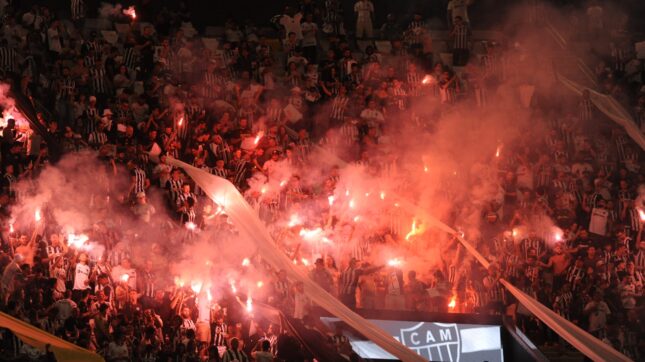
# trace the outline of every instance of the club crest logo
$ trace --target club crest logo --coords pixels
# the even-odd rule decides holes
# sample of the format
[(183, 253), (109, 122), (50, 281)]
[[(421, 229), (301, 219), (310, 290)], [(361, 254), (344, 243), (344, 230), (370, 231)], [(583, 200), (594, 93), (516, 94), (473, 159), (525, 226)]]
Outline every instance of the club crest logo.
[(401, 329), (398, 338), (400, 342), (420, 355), (430, 361), (444, 361), (459, 362), (460, 348), (459, 332), (456, 324), (428, 323), (422, 322), (410, 328)]

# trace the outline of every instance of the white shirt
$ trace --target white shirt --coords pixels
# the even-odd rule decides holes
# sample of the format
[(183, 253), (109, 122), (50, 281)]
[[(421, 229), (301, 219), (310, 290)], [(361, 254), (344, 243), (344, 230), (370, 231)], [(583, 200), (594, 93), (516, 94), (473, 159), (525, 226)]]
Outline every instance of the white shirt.
[(598, 302), (592, 301), (585, 306), (585, 312), (589, 312), (589, 325), (588, 329), (591, 333), (601, 329), (605, 327), (607, 319), (607, 315), (611, 314), (610, 310), (607, 304), (603, 301)]
[(361, 112), (360, 117), (365, 120), (374, 122), (381, 123), (385, 121), (383, 114), (378, 110), (373, 110), (368, 108), (366, 109), (365, 109)]
[(52, 305), (58, 310), (58, 319), (63, 321), (71, 317), (73, 310), (77, 308), (77, 304), (70, 299), (61, 299), (57, 301)]
[(606, 231), (609, 212), (607, 210), (600, 208), (593, 208), (591, 214), (590, 222), (589, 227), (589, 232), (594, 233), (600, 235), (606, 235)]
[(89, 289), (89, 280), (90, 268), (88, 264), (77, 263), (75, 269), (74, 285), (73, 288), (75, 290), (80, 290)]
[(314, 46), (317, 44), (316, 35), (318, 28), (316, 24), (312, 22), (304, 22), (301, 24), (301, 28), (303, 35), (302, 46)]
[(301, 40), (303, 38), (302, 33), (301, 24), (300, 24), (302, 17), (302, 13), (297, 13), (292, 17), (288, 15), (283, 15), (280, 20), (280, 24), (285, 28), (285, 39), (288, 38), (288, 34), (291, 32), (295, 33), (297, 39)]
[(369, 1), (365, 0), (357, 2), (354, 6), (354, 10), (357, 14), (358, 16), (358, 20), (371, 20), (370, 14), (375, 11), (372, 3)]

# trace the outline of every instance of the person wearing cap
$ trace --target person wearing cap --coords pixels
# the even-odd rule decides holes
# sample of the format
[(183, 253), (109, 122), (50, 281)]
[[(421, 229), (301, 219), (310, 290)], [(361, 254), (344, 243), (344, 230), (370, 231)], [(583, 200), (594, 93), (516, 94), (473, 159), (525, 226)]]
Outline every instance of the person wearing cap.
[(262, 171), (267, 177), (269, 181), (274, 180), (282, 164), (283, 164), (280, 158), (282, 153), (278, 150), (273, 150), (271, 156), (271, 158), (265, 162), (262, 166)]

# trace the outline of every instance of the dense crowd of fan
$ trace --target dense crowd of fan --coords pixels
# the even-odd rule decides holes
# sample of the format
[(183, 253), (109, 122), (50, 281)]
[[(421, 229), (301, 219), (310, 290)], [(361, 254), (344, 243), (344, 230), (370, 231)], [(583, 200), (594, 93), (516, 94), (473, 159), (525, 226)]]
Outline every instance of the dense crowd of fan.
[[(339, 1), (303, 1), (274, 18), (275, 30), (228, 21), (216, 40), (195, 33), (186, 7), (133, 17), (121, 11), (107, 14), (108, 30), (119, 29), (114, 39), (87, 25), (83, 1), (73, 0), (70, 14), (61, 17), (44, 6), (4, 9), (0, 45), (1, 80), (30, 99), (47, 134), (30, 131), (27, 121), (5, 117), (2, 138), (2, 251), (0, 255), (2, 311), (115, 361), (232, 361), (311, 360), (294, 339), (270, 322), (249, 320), (238, 297), (229, 293), (210, 310), (208, 335), (198, 328), (197, 293), (163, 273), (168, 267), (133, 255), (134, 243), (149, 242), (154, 252), (172, 253), (207, 229), (234, 239), (235, 229), (219, 206), (181, 171), (164, 162), (170, 156), (231, 181), (255, 208), (294, 262), (310, 270), (310, 277), (351, 308), (502, 314), (511, 317), (526, 333), (543, 343), (565, 344), (507, 294), (498, 280), (502, 276), (536, 299), (634, 359), (643, 358), (643, 293), (645, 258), (642, 151), (595, 108), (587, 93), (556, 110), (543, 108), (557, 102), (546, 95), (540, 104), (526, 104), (535, 120), (545, 121), (551, 128), (539, 147), (529, 149), (520, 144), (507, 144), (494, 160), (500, 196), (477, 205), (468, 205), (456, 195), (445, 195), (458, 207), (477, 208), (482, 224), (476, 247), (494, 265), (485, 271), (452, 240), (440, 266), (431, 270), (406, 270), (372, 260), (370, 252), (378, 244), (395, 244), (405, 238), (408, 224), (397, 221), (362, 236), (346, 255), (300, 249), (284, 241), (301, 229), (281, 223), (300, 204), (319, 204), (307, 224), (331, 228), (342, 226), (329, 212), (344, 163), (364, 167), (373, 177), (388, 177), (393, 168), (384, 146), (393, 122), (406, 122), (425, 133), (445, 110), (461, 106), (483, 109), (494, 106), (497, 87), (513, 75), (513, 63), (500, 40), (490, 41), (475, 55), (467, 1), (449, 0), (447, 24), (450, 59), (435, 52), (425, 14), (411, 14), (405, 23), (391, 13), (380, 27), (374, 30), (372, 2), (357, 0), (354, 14), (342, 14)], [(60, 144), (65, 155), (95, 150), (96, 159), (117, 177), (127, 175), (129, 184), (121, 190), (97, 181), (95, 206), (124, 211), (139, 225), (126, 232), (119, 224), (98, 220), (86, 236), (102, 253), (76, 249), (44, 205), (41, 225), (14, 225), (12, 210), (37, 190), (30, 187), (48, 165), (51, 148), (44, 140)], [(602, 91), (616, 97), (641, 123), (645, 116), (642, 73), (632, 52), (614, 46), (595, 70)], [(262, 301), (297, 319), (306, 320), (313, 307), (299, 284), (289, 281), (282, 271), (266, 271), (269, 295)], [(3, 329), (1, 347), (6, 356), (37, 359), (48, 358)], [(134, 234), (152, 227), (173, 229), (168, 234), (182, 240), (169, 246)], [(318, 165), (312, 156), (319, 149), (331, 151), (345, 161), (329, 168)], [(589, 31), (603, 32), (602, 10), (589, 7)], [(421, 116), (412, 109), (430, 98), (438, 111)], [(315, 168), (325, 175), (317, 184), (303, 184), (301, 177)], [(347, 339), (330, 333), (329, 343), (348, 355)], [(161, 191), (168, 213), (149, 201), (150, 193)], [(549, 219), (560, 229), (541, 229), (539, 219)], [(285, 166), (294, 171), (281, 180)], [(355, 30), (343, 25), (351, 17)]]

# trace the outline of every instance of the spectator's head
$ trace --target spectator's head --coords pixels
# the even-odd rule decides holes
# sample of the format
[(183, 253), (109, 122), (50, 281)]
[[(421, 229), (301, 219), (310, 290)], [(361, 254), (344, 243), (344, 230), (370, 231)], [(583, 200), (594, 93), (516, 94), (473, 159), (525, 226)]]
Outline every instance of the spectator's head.
[(239, 340), (235, 337), (230, 340), (231, 350), (236, 351), (239, 349)]

